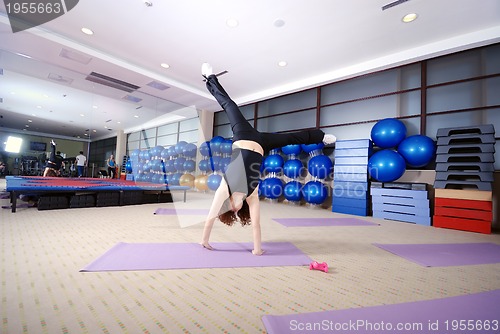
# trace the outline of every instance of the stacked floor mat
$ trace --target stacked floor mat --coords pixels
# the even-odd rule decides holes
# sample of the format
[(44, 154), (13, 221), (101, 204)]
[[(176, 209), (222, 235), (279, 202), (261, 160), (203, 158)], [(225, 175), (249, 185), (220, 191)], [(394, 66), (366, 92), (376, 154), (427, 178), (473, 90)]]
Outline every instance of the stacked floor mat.
[(494, 167), (495, 139), (495, 131), (493, 125), (484, 125), (439, 129), (437, 133), (436, 176), (434, 184), (435, 192), (435, 208), (433, 226), (483, 233), (491, 233), (492, 213), (492, 187)]
[(368, 165), (368, 160), (372, 153), (373, 144), (371, 140), (367, 139), (359, 139), (355, 140), (340, 140), (336, 142), (335, 153), (334, 176), (332, 195), (332, 212), (336, 212), (361, 216), (367, 216), (370, 210), (369, 206)]
[(400, 183), (396, 182), (392, 183), (372, 182), (370, 190), (372, 198), (372, 203), (373, 217), (418, 224), (418, 225), (431, 226), (431, 221), (430, 208), (428, 196), (427, 185), (423, 183)]

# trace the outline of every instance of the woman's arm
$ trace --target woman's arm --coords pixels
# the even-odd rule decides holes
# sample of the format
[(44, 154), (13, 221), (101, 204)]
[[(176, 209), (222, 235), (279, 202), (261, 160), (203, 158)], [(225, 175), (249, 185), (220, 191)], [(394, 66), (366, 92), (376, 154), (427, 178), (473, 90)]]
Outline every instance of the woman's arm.
[(229, 193), (227, 184), (223, 177), (214, 195), (214, 199), (213, 200), (210, 208), (209, 213), (206, 219), (201, 243), (200, 244), (204, 247), (211, 250), (214, 249), (210, 246), (209, 241), (210, 237), (212, 228), (222, 206), (225, 200), (229, 197)]
[(251, 195), (246, 198), (247, 204), (248, 202), (250, 212), (251, 224), (253, 232), (253, 238), (254, 248), (251, 252), (255, 255), (261, 255), (265, 252), (262, 249), (261, 225), (260, 224), (260, 201), (258, 195), (258, 187)]

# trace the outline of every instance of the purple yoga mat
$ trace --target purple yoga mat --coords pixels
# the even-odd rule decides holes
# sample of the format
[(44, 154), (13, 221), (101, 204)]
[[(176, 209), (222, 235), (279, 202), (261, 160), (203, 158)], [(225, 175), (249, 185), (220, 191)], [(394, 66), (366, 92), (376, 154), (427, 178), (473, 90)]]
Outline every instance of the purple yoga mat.
[[(370, 333), (411, 333), (418, 334), (455, 333), (467, 333), (471, 334), (482, 333), (498, 333), (500, 329), (500, 317), (498, 311), (500, 307), (500, 290), (461, 296), (425, 301), (388, 305), (329, 311), (278, 316), (269, 315), (263, 316), (262, 320), (268, 334), (307, 333), (353, 333), (357, 334)], [(397, 328), (403, 326), (401, 330)]]
[(154, 213), (154, 214), (159, 215), (206, 215), (210, 212), (209, 211), (208, 209), (191, 209), (171, 208), (158, 208)]
[(491, 243), (462, 243), (458, 244), (373, 244), (376, 246), (387, 251), (423, 266), (430, 267), (458, 266), (500, 263), (500, 245)]
[(287, 227), (309, 227), (332, 226), (377, 226), (380, 224), (373, 223), (365, 220), (354, 218), (275, 218), (273, 220)]
[(251, 253), (253, 243), (211, 243), (214, 250), (210, 251), (195, 243), (119, 243), (93, 262), (80, 271), (111, 271), (144, 270), (186, 269), (201, 268), (223, 268), (246, 267), (281, 266), (298, 266), (309, 265), (312, 260), (292, 244), (287, 242), (272, 242), (270, 243), (263, 243), (262, 247), (266, 252), (261, 256), (256, 256)]

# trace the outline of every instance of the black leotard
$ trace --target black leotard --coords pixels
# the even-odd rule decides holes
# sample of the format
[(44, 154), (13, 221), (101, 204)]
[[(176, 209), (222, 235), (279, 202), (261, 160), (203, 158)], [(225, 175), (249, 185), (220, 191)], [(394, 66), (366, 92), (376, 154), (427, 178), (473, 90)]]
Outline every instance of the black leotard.
[[(260, 132), (253, 128), (247, 120), (245, 119), (236, 103), (230, 97), (218, 81), (216, 75), (210, 75), (206, 81), (207, 88), (216, 99), (225, 111), (231, 125), (233, 133), (233, 141), (244, 140), (254, 141), (262, 147), (264, 152), (268, 152), (272, 149), (294, 144), (312, 144), (321, 143), (325, 133), (319, 129), (299, 131), (290, 133), (270, 133)], [(250, 195), (259, 184), (260, 174), (260, 168), (263, 158), (260, 153), (249, 150), (240, 148), (233, 150), (231, 161), (226, 171), (224, 176), (229, 188), (229, 192), (233, 193), (237, 191)], [(242, 175), (244, 170), (245, 176)]]

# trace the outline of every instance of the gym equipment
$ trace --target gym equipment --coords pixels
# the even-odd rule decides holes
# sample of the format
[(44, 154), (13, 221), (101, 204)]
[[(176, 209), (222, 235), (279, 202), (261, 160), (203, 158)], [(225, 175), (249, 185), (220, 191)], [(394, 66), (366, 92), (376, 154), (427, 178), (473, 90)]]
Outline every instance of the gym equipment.
[(401, 143), (405, 139), (407, 130), (403, 122), (397, 119), (391, 118), (387, 118), (377, 122), (373, 127), (371, 131), (371, 139), (378, 147), (383, 148), (391, 148), (395, 147)]
[(328, 266), (326, 262), (319, 263), (316, 261), (312, 261), (309, 268), (311, 270), (317, 270), (322, 271), (326, 273), (328, 273)]
[(399, 145), (397, 149), (398, 153), (401, 154), (406, 161), (408, 166), (417, 168), (418, 167), (423, 167), (430, 163), (436, 152), (436, 146), (434, 142), (430, 137), (422, 135), (414, 135), (408, 137), (402, 141)]
[(385, 149), (375, 153), (369, 158), (368, 165), (368, 170), (371, 177), (376, 180), (382, 182), (391, 182), (396, 180), (400, 178), (404, 173), (406, 169), (406, 162), (402, 156), (395, 151), (389, 149)]

